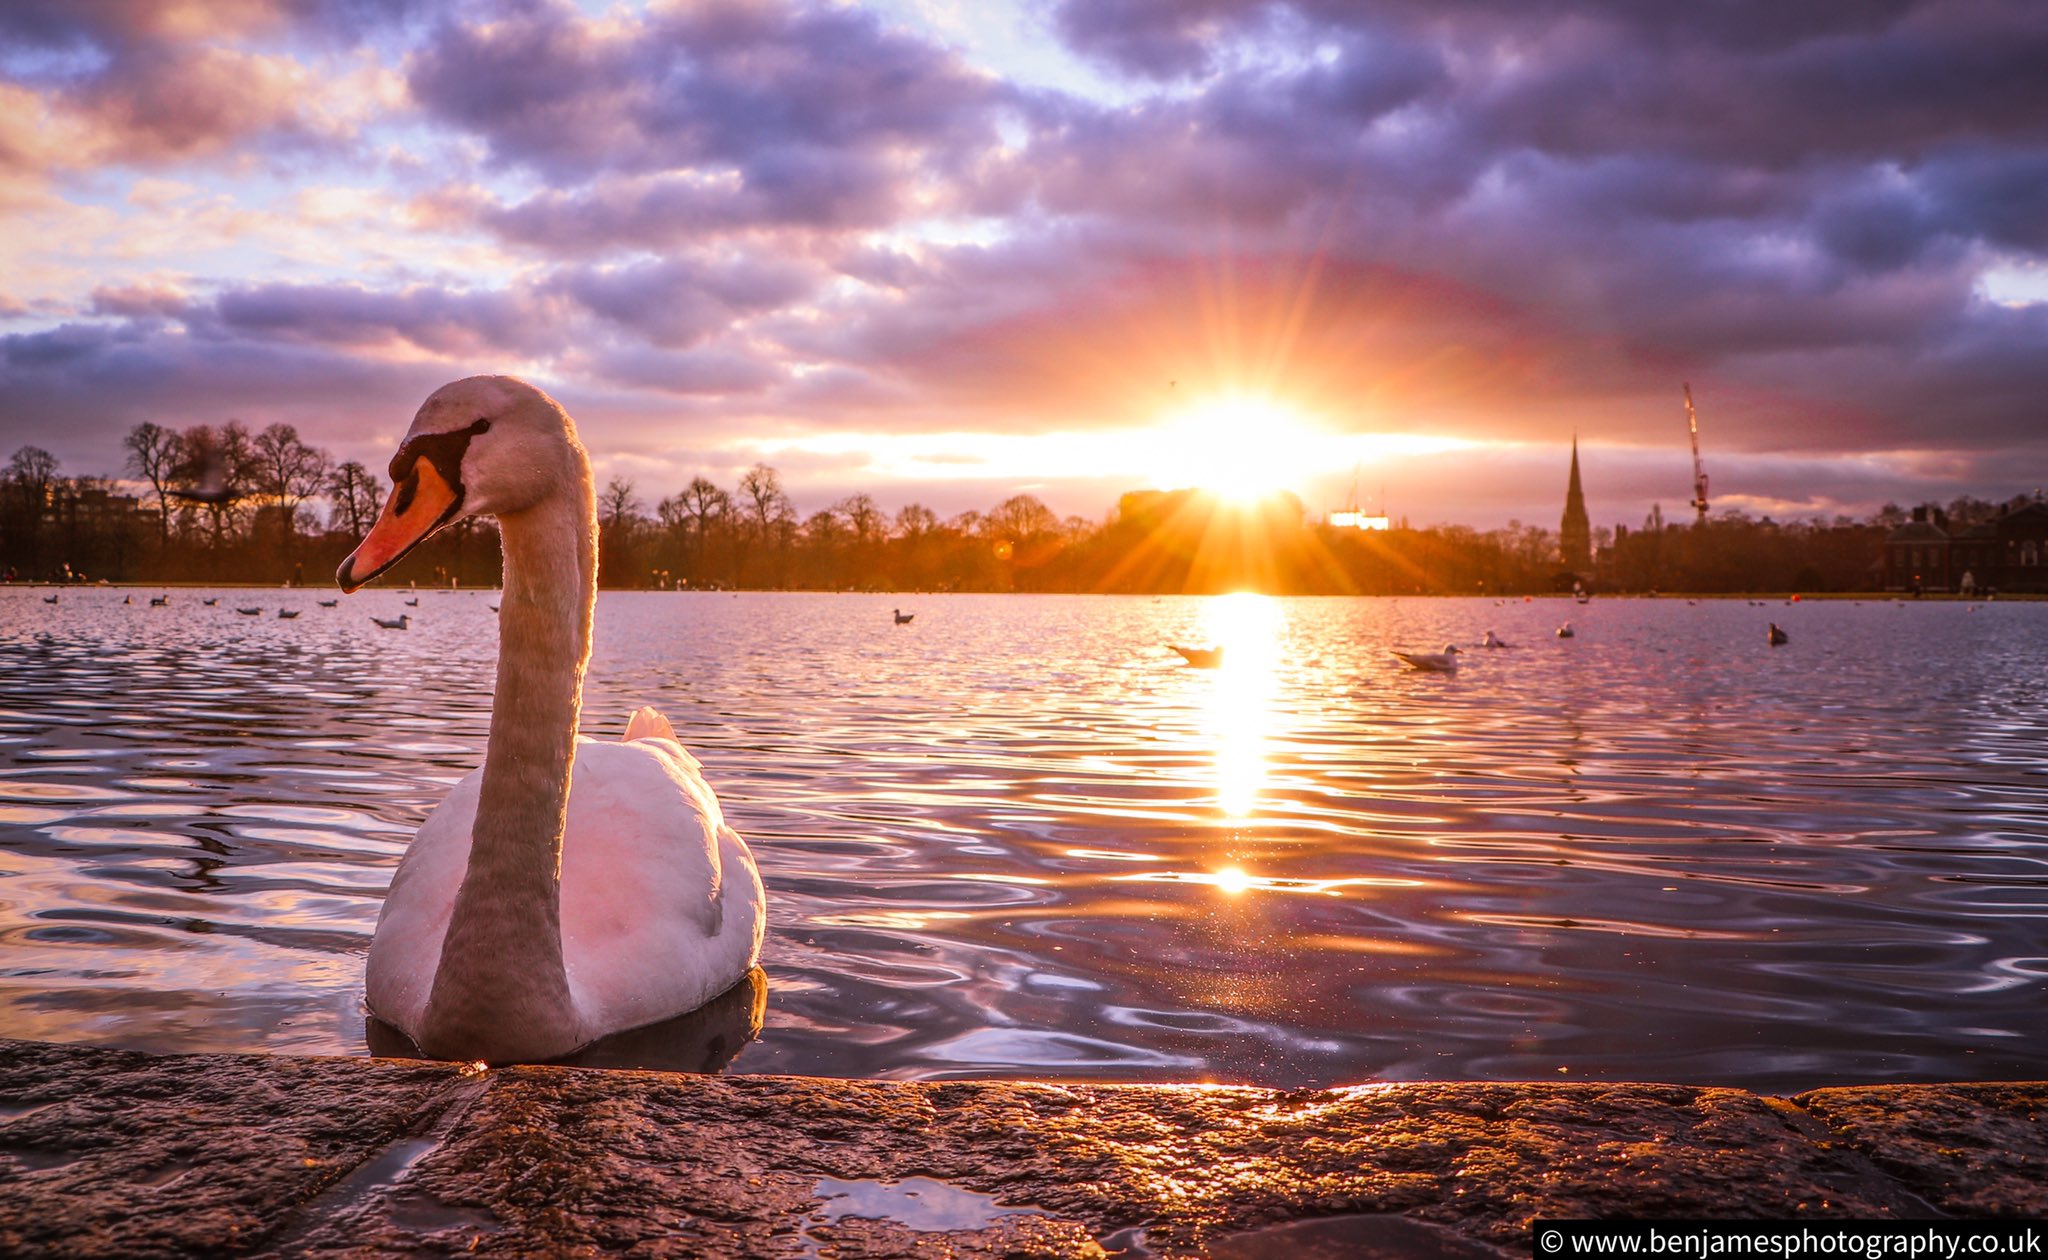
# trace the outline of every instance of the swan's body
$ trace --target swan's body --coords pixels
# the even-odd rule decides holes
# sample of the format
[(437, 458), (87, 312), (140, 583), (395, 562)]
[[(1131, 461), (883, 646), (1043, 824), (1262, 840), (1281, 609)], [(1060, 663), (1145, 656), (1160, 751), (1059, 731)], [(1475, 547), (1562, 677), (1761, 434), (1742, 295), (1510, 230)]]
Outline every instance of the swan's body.
[(570, 418), (547, 395), (509, 377), (457, 381), (428, 398), (392, 466), (393, 495), (377, 525), (337, 575), (345, 590), (357, 589), (443, 525), (470, 515), (497, 515), (506, 554), (500, 649), (491, 732), (484, 765), (461, 781), (422, 825), (396, 872), (371, 945), (365, 982), (369, 1007), (432, 1056), (504, 1062), (559, 1058), (601, 1037), (687, 1012), (722, 993), (754, 968), (763, 934), (766, 902), (752, 854), (724, 821), (715, 796), (666, 720), (648, 708), (635, 715), (621, 743), (576, 737), (596, 589), (595, 503), (588, 463)]
[(1455, 672), (1458, 667), (1457, 657), (1461, 651), (1456, 645), (1446, 645), (1441, 653), (1410, 653), (1396, 650), (1392, 653), (1416, 670), (1432, 672)]
[[(559, 889), (560, 941), (574, 1022), (546, 1058), (570, 1052), (602, 1036), (690, 1011), (719, 995), (754, 966), (762, 933), (763, 893), (751, 852), (724, 821), (696, 760), (671, 737), (643, 737), (615, 743), (578, 737), (562, 850)], [(485, 771), (478, 769), (461, 781), (418, 830), (395, 876), (373, 939), (366, 980), (371, 1011), (426, 1047), (429, 999), (459, 888), (467, 872)]]

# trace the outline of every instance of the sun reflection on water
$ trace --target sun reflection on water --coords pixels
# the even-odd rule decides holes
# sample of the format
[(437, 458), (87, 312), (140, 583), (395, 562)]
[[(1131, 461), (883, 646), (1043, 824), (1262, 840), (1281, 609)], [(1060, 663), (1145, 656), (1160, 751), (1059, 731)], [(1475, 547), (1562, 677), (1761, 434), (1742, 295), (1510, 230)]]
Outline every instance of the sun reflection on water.
[(1254, 815), (1268, 773), (1266, 747), (1277, 680), (1280, 611), (1274, 598), (1244, 591), (1208, 600), (1204, 610), (1204, 629), (1223, 655), (1215, 676), (1208, 709), (1209, 725), (1215, 748), (1218, 806), (1227, 819), (1239, 822)]

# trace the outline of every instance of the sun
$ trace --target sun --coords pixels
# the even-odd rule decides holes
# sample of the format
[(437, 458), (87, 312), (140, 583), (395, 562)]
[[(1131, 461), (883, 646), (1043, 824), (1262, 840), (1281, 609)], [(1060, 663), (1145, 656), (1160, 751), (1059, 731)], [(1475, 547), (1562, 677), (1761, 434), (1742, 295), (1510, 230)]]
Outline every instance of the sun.
[(1294, 487), (1324, 470), (1318, 465), (1319, 450), (1327, 440), (1290, 409), (1266, 398), (1232, 396), (1201, 403), (1162, 422), (1154, 433), (1158, 447), (1151, 458), (1152, 478), (1160, 489), (1198, 488), (1233, 502), (1251, 502)]

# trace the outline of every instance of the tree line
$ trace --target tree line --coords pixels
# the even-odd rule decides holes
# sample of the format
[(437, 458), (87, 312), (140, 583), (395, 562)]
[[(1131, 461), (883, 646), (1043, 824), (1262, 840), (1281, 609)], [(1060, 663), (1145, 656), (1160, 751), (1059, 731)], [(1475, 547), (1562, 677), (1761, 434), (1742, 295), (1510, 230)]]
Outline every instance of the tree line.
[[(1239, 505), (1196, 490), (1132, 492), (1102, 521), (1060, 516), (1032, 494), (1013, 495), (989, 509), (943, 517), (915, 501), (891, 513), (863, 492), (800, 516), (772, 466), (756, 463), (729, 490), (702, 476), (649, 506), (629, 478), (613, 477), (599, 495), (600, 577), (613, 588), (1200, 593), (1248, 588), (1299, 594), (1521, 594), (1566, 589), (1578, 579), (1612, 591), (1864, 590), (1875, 584), (1883, 537), (1906, 517), (1894, 504), (1869, 517), (1781, 522), (1726, 510), (1699, 526), (1667, 525), (1655, 511), (1640, 529), (1596, 529), (1599, 558), (1594, 575), (1563, 573), (1556, 531), (1517, 522), (1488, 532), (1457, 525), (1365, 531), (1314, 523), (1290, 494)], [(55, 457), (35, 445), (16, 450), (0, 475), (0, 575), (11, 580), (217, 582), (324, 581), (374, 521), (389, 487), (361, 463), (337, 461), (283, 423), (256, 430), (232, 421), (174, 429), (144, 421), (122, 439), (132, 496), (110, 477), (62, 475)], [(493, 585), (501, 578), (499, 547), (490, 521), (467, 521), (418, 549), (392, 576), (421, 584)], [(1964, 525), (1987, 518), (2003, 506), (1966, 495), (1947, 506), (1949, 520)]]

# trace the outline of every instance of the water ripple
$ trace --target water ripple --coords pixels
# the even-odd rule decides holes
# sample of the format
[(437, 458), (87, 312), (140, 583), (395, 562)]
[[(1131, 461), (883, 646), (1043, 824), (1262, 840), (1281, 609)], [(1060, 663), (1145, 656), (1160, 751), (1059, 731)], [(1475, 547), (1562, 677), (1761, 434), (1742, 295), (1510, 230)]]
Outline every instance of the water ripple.
[[(1380, 1078), (1673, 1079), (1781, 1090), (1819, 1083), (2048, 1076), (2042, 937), (2048, 890), (2048, 605), (1809, 601), (1772, 612), (1795, 636), (1773, 652), (1743, 601), (1602, 601), (1569, 611), (1579, 637), (1557, 641), (1558, 601), (921, 597), (914, 627), (892, 627), (887, 596), (605, 594), (586, 700), (586, 732), (615, 737), (640, 703), (661, 706), (702, 760), (770, 885), (768, 1025), (730, 1070), (900, 1077), (1182, 1078), (1302, 1085)], [(362, 1053), (361, 962), (390, 873), (419, 820), (483, 755), (496, 624), (480, 591), (424, 601), (410, 635), (368, 633), (368, 615), (395, 616), (401, 593), (375, 590), (285, 623), (202, 607), (196, 590), (143, 617), (115, 591), (78, 590), (52, 611), (29, 589), (0, 592), (0, 1034), (164, 1049)], [(1522, 647), (1474, 654), (1453, 678), (1407, 673), (1386, 648), (1475, 641), (1489, 628)], [(1224, 669), (1187, 669), (1166, 643), (1224, 644)]]

